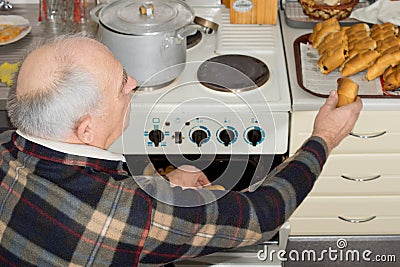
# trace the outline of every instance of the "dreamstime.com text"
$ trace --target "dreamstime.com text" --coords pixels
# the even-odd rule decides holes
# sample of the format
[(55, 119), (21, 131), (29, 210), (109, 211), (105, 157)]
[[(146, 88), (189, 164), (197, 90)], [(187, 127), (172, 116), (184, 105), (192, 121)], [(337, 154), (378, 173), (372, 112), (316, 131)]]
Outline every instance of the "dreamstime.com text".
[(284, 250), (279, 250), (269, 249), (267, 245), (262, 249), (257, 252), (257, 256), (260, 261), (272, 261), (276, 259), (282, 262), (288, 261), (299, 262), (319, 262), (323, 261), (342, 262), (379, 262), (381, 263), (396, 262), (396, 255), (392, 254), (374, 254), (372, 250), (367, 249), (363, 250), (352, 249), (348, 249), (347, 239), (339, 238), (336, 243), (336, 247), (329, 247), (320, 251), (316, 251), (312, 249), (302, 250), (303, 251), (292, 250), (288, 251)]

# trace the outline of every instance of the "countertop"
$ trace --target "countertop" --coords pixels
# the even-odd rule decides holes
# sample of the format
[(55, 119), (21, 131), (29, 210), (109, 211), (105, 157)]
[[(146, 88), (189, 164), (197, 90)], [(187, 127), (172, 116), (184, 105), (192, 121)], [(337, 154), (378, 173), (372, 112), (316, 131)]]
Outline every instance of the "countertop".
[[(69, 24), (63, 23), (59, 24), (55, 24), (47, 22), (38, 22), (39, 10), (39, 4), (13, 4), (13, 9), (5, 11), (0, 11), (0, 15), (19, 15), (28, 19), (32, 27), (31, 31), (22, 39), (14, 43), (0, 46), (0, 66), (5, 62), (14, 63), (19, 62), (29, 49), (48, 39), (61, 34), (72, 33), (79, 31), (86, 31), (91, 35), (95, 35), (95, 29), (93, 24), (88, 24), (86, 28), (81, 25)], [(5, 84), (0, 82), (0, 110), (5, 110), (7, 96), (9, 89)]]
[[(295, 28), (288, 26), (285, 20), (285, 15), (283, 10), (280, 10), (281, 23), (285, 49), (288, 71), (289, 82), (292, 98), (292, 110), (297, 111), (318, 110), (325, 100), (325, 98), (315, 96), (305, 91), (299, 86), (297, 82), (296, 69), (293, 44), (298, 37), (304, 34), (311, 33), (312, 29)], [(362, 98), (363, 102), (363, 110), (395, 111), (400, 110), (400, 98), (395, 98), (391, 99), (385, 98)]]
[[(28, 49), (35, 44), (56, 35), (67, 31), (59, 26), (53, 27), (47, 23), (38, 23), (38, 4), (15, 4), (11, 11), (0, 11), (0, 15), (8, 15), (13, 14), (23, 16), (29, 20), (32, 26), (31, 32), (25, 37), (15, 43), (4, 46), (0, 46), (0, 65), (6, 62), (13, 63), (18, 62)], [(288, 70), (289, 83), (291, 91), (292, 101), (292, 111), (305, 110), (318, 110), (320, 106), (324, 103), (325, 98), (314, 96), (300, 88), (297, 82), (293, 43), (301, 35), (312, 32), (312, 29), (307, 29), (293, 28), (287, 25), (285, 19), (284, 10), (279, 11), (281, 18), (282, 30)], [(363, 98), (364, 110), (400, 110), (400, 98), (393, 99)], [(4, 110), (7, 96), (9, 88), (0, 82), (0, 110)]]

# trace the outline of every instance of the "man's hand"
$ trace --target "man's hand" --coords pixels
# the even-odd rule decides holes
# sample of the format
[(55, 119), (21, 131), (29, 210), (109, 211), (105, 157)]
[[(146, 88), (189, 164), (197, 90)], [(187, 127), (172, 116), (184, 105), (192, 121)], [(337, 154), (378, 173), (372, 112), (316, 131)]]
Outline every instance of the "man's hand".
[(362, 102), (359, 96), (353, 103), (345, 105), (339, 108), (336, 107), (338, 101), (338, 97), (337, 92), (333, 90), (323, 106), (320, 108), (319, 112), (316, 117), (314, 123), (313, 136), (318, 136), (324, 139), (328, 147), (329, 153), (350, 133), (354, 126), (359, 116), (360, 112), (362, 108)]
[(188, 165), (183, 165), (178, 167), (178, 168), (171, 172), (166, 175), (170, 181), (171, 185), (174, 186), (179, 186), (183, 188), (193, 188), (202, 187), (210, 184), (210, 182), (204, 173), (199, 169), (194, 166)]

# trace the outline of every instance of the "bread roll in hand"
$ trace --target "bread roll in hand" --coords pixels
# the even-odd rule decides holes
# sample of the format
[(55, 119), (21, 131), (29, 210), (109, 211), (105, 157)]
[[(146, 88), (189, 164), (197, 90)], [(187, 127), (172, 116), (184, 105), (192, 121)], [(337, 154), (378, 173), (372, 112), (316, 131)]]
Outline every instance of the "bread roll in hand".
[(337, 107), (340, 107), (350, 103), (354, 102), (356, 98), (358, 93), (359, 85), (348, 78), (339, 78), (337, 81), (338, 86), (337, 88), (338, 98), (338, 102)]

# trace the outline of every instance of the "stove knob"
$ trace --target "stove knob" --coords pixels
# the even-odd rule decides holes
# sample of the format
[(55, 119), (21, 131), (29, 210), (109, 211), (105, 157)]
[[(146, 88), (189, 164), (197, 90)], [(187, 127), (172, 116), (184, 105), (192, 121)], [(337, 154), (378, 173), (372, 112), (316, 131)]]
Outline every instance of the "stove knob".
[(200, 147), (203, 142), (207, 140), (208, 136), (207, 132), (201, 129), (193, 131), (193, 132), (191, 136), (193, 141), (197, 144), (198, 147)]
[(258, 129), (253, 129), (247, 132), (247, 138), (250, 143), (255, 147), (262, 138), (262, 134), (260, 130)]
[(155, 147), (158, 147), (161, 142), (164, 138), (164, 133), (160, 130), (156, 129), (151, 131), (150, 131), (149, 135), (149, 139), (154, 143)]
[(225, 146), (227, 146), (232, 143), (232, 142), (235, 138), (235, 132), (229, 129), (225, 129), (221, 131), (220, 130), (219, 137), (221, 141), (222, 141)]

